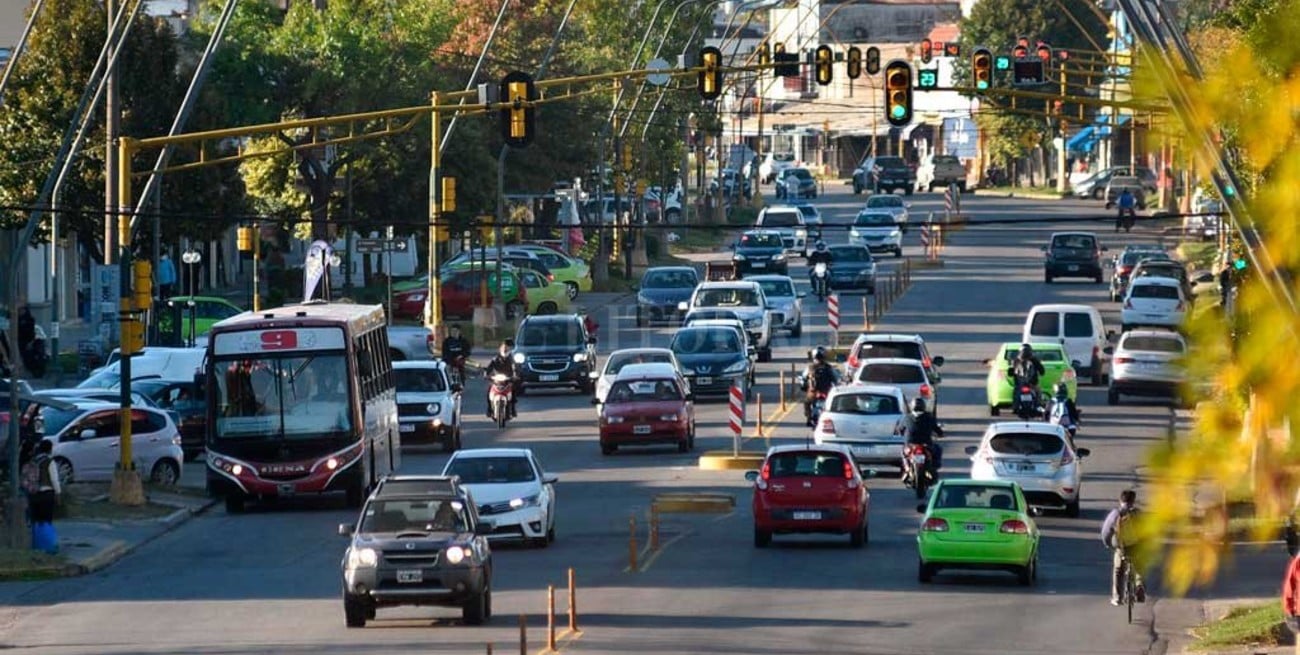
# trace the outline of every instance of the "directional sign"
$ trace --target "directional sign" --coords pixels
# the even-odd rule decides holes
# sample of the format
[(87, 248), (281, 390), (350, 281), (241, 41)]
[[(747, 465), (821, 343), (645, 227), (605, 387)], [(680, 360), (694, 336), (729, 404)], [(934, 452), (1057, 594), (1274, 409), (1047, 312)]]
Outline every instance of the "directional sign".
[(404, 239), (391, 239), (361, 238), (356, 241), (355, 248), (358, 253), (407, 252), (408, 247), (408, 242)]

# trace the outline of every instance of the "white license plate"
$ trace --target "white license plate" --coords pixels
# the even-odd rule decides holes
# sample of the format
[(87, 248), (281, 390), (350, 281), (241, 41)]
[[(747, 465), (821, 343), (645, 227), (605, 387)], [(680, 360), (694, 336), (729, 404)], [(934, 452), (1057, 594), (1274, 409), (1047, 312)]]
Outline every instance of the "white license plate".
[(1077, 265), (1068, 265), (1067, 268), (1068, 271), (1077, 271), (1079, 270), (1079, 266)]
[(559, 380), (559, 374), (544, 374), (539, 376), (539, 380), (542, 382), (555, 382)]
[(399, 570), (397, 573), (397, 582), (402, 583), (419, 583), (423, 581), (423, 572), (420, 570)]
[(986, 525), (982, 524), (972, 524), (968, 523), (964, 525), (964, 531), (971, 533), (981, 533), (985, 532)]
[(712, 384), (713, 380), (711, 377), (697, 377), (696, 380), (697, 384), (702, 385), (708, 385)]
[(1031, 464), (1017, 464), (1013, 466), (1013, 470), (1021, 472), (1032, 472), (1036, 471), (1035, 465)]
[(399, 424), (399, 433), (409, 433), (415, 431), (415, 425), (411, 424)]
[(1035, 399), (1032, 394), (1020, 394), (1020, 402), (1031, 402)]
[(794, 520), (821, 520), (821, 513), (813, 511), (805, 511), (803, 512), (793, 512), (792, 516)]
[(764, 268), (766, 267), (766, 263), (764, 262), (754, 262), (750, 265), (754, 268)]
[(635, 425), (633, 428), (633, 433), (635, 434), (642, 435), (651, 433), (651, 425)]

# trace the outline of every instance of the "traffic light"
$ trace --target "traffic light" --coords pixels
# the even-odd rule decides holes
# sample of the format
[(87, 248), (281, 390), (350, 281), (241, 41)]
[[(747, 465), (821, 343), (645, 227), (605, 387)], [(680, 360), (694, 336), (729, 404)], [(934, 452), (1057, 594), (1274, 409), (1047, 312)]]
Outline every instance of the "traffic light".
[(237, 250), (242, 253), (253, 252), (253, 247), (254, 229), (249, 226), (242, 226), (237, 229)]
[(141, 352), (145, 346), (145, 337), (144, 322), (135, 317), (124, 318), (120, 324), (120, 351), (122, 356)]
[(715, 100), (721, 95), (722, 85), (722, 54), (719, 48), (712, 46), (707, 46), (700, 51), (700, 61), (701, 69), (698, 75), (698, 86), (701, 97), (705, 100)]
[(771, 62), (771, 50), (770, 46), (766, 41), (758, 47), (758, 62), (760, 66), (768, 66)]
[(996, 70), (1005, 72), (1011, 70), (1011, 58), (1007, 56), (996, 56), (994, 60), (994, 65)]
[(535, 108), (526, 104), (539, 98), (531, 75), (520, 71), (512, 71), (503, 78), (500, 84), (500, 99), (506, 106), (500, 111), (502, 135), (505, 143), (511, 147), (522, 148), (530, 144), (535, 136), (536, 129)]
[(824, 86), (831, 84), (833, 77), (833, 66), (834, 60), (833, 53), (829, 45), (819, 45), (815, 51), (815, 78), (818, 84)]
[(889, 63), (885, 69), (885, 103), (887, 110), (887, 121), (894, 126), (901, 127), (910, 124), (912, 119), (912, 72), (910, 64), (900, 60), (896, 60)]
[(848, 47), (847, 53), (846, 74), (849, 79), (858, 79), (862, 74), (862, 70), (863, 66), (861, 49), (855, 46)]
[(867, 48), (865, 55), (865, 69), (868, 75), (874, 75), (880, 72), (880, 51), (875, 45)]
[(957, 42), (947, 42), (945, 45), (944, 52), (946, 56), (955, 58), (960, 56), (961, 50), (960, 44)]
[(1050, 63), (1052, 56), (1052, 48), (1047, 44), (1040, 41), (1037, 45), (1037, 57), (1045, 64)]
[(141, 311), (149, 311), (152, 306), (152, 267), (150, 261), (143, 259), (132, 261), (134, 308)]
[(775, 74), (781, 77), (800, 77), (800, 67), (798, 53), (787, 53), (783, 43), (777, 43), (774, 47), (774, 53), (773, 58), (776, 63)]
[(1242, 271), (1246, 269), (1248, 265), (1247, 259), (1239, 256), (1234, 259), (1233, 268), (1237, 271)]
[(920, 61), (924, 64), (928, 64), (932, 61), (933, 55), (933, 45), (930, 39), (926, 38), (920, 42)]
[(1020, 59), (1027, 58), (1029, 55), (1029, 41), (1027, 37), (1019, 37), (1015, 46), (1012, 52), (1013, 57)]
[(975, 49), (972, 55), (972, 69), (975, 88), (981, 90), (989, 89), (992, 85), (992, 72), (993, 60), (991, 52), (987, 47), (980, 46)]
[(444, 213), (453, 213), (456, 209), (456, 178), (448, 176), (441, 179), (441, 211)]

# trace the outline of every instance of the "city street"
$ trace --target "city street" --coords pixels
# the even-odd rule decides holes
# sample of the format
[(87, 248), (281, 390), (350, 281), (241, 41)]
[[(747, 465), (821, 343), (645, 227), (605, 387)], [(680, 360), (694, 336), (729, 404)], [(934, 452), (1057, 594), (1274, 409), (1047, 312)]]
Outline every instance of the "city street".
[[(1080, 386), (1079, 404), (1084, 413), (1078, 444), (1093, 451), (1085, 462), (1081, 518), (1044, 515), (1039, 585), (1021, 588), (1011, 575), (944, 573), (928, 586), (916, 582), (916, 500), (890, 472), (871, 481), (871, 541), (865, 550), (850, 549), (846, 538), (812, 536), (778, 537), (770, 549), (752, 547), (749, 485), (740, 471), (702, 471), (695, 465), (701, 451), (731, 449), (724, 402), (700, 405), (696, 453), (678, 454), (673, 448), (637, 449), (601, 456), (590, 398), (571, 392), (531, 392), (519, 401), (519, 418), (500, 431), (483, 418), (483, 384), (475, 380), (466, 394), (465, 446), (530, 446), (550, 472), (558, 474), (558, 539), (549, 549), (495, 546), (494, 618), (486, 627), (463, 627), (458, 610), (433, 608), (385, 610), (364, 630), (344, 627), (339, 566), (346, 544), (334, 527), (355, 518), (339, 498), (294, 501), (229, 516), (218, 506), (107, 569), (89, 577), (0, 585), (0, 647), (46, 653), (472, 653), (493, 641), (501, 653), (518, 643), (517, 614), (529, 615), (531, 652), (543, 647), (547, 584), (564, 587), (567, 567), (577, 570), (580, 637), (567, 642), (562, 651), (613, 653), (1143, 653), (1153, 646), (1153, 597), (1132, 626), (1107, 602), (1110, 556), (1097, 537), (1100, 523), (1122, 489), (1137, 485), (1145, 447), (1165, 437), (1168, 404), (1128, 399), (1119, 407), (1107, 407), (1104, 388)], [(972, 226), (950, 236), (942, 268), (913, 270), (913, 284), (875, 330), (923, 334), (933, 354), (946, 357), (939, 394), (946, 432), (944, 475), (959, 477), (969, 468), (962, 449), (973, 444), (990, 420), (984, 390), (985, 360), (1004, 342), (1017, 341), (1026, 312), (1037, 303), (1076, 302), (1099, 306), (1110, 328), (1118, 330), (1118, 307), (1107, 301), (1106, 286), (1079, 279), (1044, 285), (1039, 247), (1059, 224), (1014, 221), (1103, 214), (1099, 202), (1022, 200), (966, 195), (961, 201)], [(734, 494), (738, 505), (731, 515), (665, 516), (661, 550), (628, 573), (628, 517), (642, 522), (653, 494), (665, 491), (704, 491)], [(777, 413), (778, 373), (803, 364), (808, 347), (831, 343), (823, 304), (804, 298), (805, 331), (801, 339), (777, 338), (773, 362), (759, 365), (764, 416)], [(600, 314), (600, 351), (668, 343), (673, 327), (635, 328), (632, 296)], [(815, 201), (830, 225), (847, 225), (866, 199), (836, 185)], [(941, 193), (910, 196), (912, 228), (905, 238), (905, 256), (921, 258), (918, 223), (944, 207)], [(1130, 235), (1113, 235), (1110, 221), (1072, 224), (1069, 229), (1095, 230), (1113, 254), (1128, 241), (1156, 241), (1155, 233), (1140, 227)], [(447, 456), (430, 450), (406, 451), (403, 472), (438, 473)], [(773, 432), (772, 444), (803, 439), (802, 414), (796, 407)], [(842, 327), (849, 332), (864, 322), (859, 296), (842, 295)], [(881, 279), (901, 261), (882, 256)], [(185, 475), (201, 481), (202, 465), (188, 464)], [(806, 288), (806, 269), (800, 264), (790, 274)], [(827, 241), (845, 241), (845, 230), (827, 230)], [(762, 450), (763, 440), (747, 439), (746, 449)]]

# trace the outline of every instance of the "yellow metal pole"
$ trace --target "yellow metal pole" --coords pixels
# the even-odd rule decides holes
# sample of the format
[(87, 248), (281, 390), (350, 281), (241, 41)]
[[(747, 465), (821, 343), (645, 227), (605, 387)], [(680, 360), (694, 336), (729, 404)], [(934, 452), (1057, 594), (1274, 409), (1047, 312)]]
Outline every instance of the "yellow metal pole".
[[(130, 170), (130, 164), (134, 148), (134, 138), (123, 137), (118, 139), (118, 191), (119, 203), (118, 226), (118, 243), (124, 253), (129, 253), (131, 248), (130, 225), (130, 216), (120, 209), (134, 206)], [(124, 402), (120, 410), (120, 468), (124, 471), (131, 471), (133, 467), (133, 455), (131, 409), (129, 402)], [(134, 354), (133, 343), (128, 343), (128, 339), (121, 339), (121, 385), (123, 392), (123, 398), (130, 399), (130, 355)], [(130, 293), (123, 293), (120, 304), (124, 317), (134, 317), (132, 297)], [(129, 288), (131, 269), (123, 268), (123, 291)], [(121, 323), (119, 327), (125, 327), (127, 323)]]
[(429, 279), (427, 300), (430, 308), (427, 318), (427, 323), (437, 341), (441, 342), (441, 326), (440, 277), (438, 271), (439, 225), (441, 214), (441, 179), (440, 175), (441, 113), (437, 108), (439, 104), (439, 92), (435, 91), (431, 96), (431, 102), (434, 108), (431, 113), (431, 162), (429, 178), (429, 237), (428, 270)]
[(253, 231), (253, 289), (252, 300), (253, 304), (252, 308), (254, 312), (260, 312), (261, 307), (260, 300), (260, 282), (259, 278), (260, 258), (260, 226), (254, 222)]

